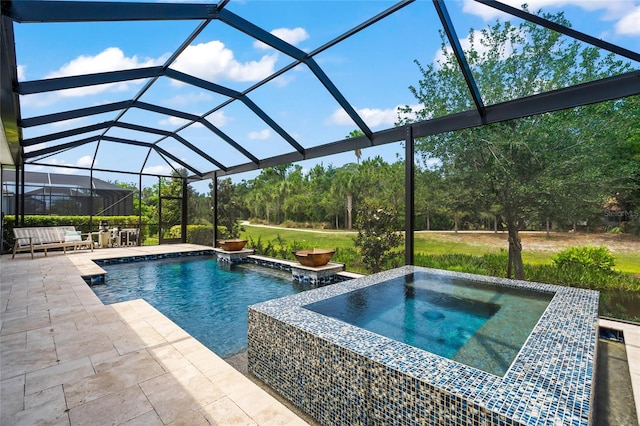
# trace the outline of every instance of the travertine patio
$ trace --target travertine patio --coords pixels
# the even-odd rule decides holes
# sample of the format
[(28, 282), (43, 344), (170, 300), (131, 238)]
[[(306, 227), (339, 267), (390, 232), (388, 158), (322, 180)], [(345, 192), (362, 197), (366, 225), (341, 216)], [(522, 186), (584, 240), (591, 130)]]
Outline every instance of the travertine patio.
[(1, 346), (0, 423), (10, 425), (96, 425), (224, 424), (299, 425), (306, 423), (253, 382), (205, 347), (144, 301), (140, 300), (104, 306), (80, 276), (97, 272), (91, 258), (153, 254), (168, 252), (199, 250), (202, 246), (180, 245), (97, 250), (71, 254), (51, 253), (46, 257), (41, 252), (32, 260), (29, 254), (17, 255), (14, 261), (8, 254), (0, 258), (1, 303), (0, 342)]
[[(103, 272), (91, 259), (157, 254), (170, 252), (202, 250), (202, 246), (181, 244), (177, 245), (118, 248), (64, 254), (55, 252), (46, 257), (40, 251), (32, 261), (29, 253), (17, 255), (14, 261), (9, 254), (0, 257), (0, 425), (105, 425), (222, 424), (301, 425), (307, 423), (277, 400), (205, 347), (144, 301), (140, 300), (104, 306), (81, 277)], [(637, 413), (640, 413), (640, 328), (634, 325), (600, 319), (600, 326), (624, 331), (630, 372)]]

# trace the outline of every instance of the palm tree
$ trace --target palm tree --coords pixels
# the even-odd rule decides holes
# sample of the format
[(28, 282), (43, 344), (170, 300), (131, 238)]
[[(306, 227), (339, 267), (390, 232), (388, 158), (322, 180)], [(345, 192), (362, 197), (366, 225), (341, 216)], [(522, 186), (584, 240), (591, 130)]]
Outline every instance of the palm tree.
[[(353, 138), (357, 137), (364, 136), (364, 132), (358, 129), (359, 130), (354, 130), (349, 133), (345, 138), (347, 139), (349, 138)], [(357, 162), (359, 165), (362, 154), (362, 149), (358, 148), (354, 150), (357, 160)]]

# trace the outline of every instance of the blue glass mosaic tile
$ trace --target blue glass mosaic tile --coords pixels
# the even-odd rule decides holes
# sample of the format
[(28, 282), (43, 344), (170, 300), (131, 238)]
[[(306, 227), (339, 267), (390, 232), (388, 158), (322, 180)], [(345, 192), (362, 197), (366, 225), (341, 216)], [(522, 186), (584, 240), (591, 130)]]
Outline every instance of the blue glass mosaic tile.
[(197, 250), (193, 251), (160, 254), (131, 256), (106, 259), (94, 259), (93, 262), (100, 266), (112, 264), (136, 262), (168, 258), (192, 256), (214, 255), (213, 250)]
[[(524, 425), (571, 425), (586, 426), (591, 424), (594, 393), (592, 388), (598, 328), (598, 292), (581, 289), (405, 266), (397, 269), (254, 305), (249, 308), (249, 370), (323, 425), (345, 424)], [(303, 306), (410, 273), (423, 271), (498, 285), (554, 294), (553, 298), (504, 376), (497, 376), (313, 312)]]
[(90, 285), (104, 284), (105, 280), (105, 274), (96, 274), (98, 275), (82, 276), (82, 277), (85, 282), (89, 285), (92, 286)]

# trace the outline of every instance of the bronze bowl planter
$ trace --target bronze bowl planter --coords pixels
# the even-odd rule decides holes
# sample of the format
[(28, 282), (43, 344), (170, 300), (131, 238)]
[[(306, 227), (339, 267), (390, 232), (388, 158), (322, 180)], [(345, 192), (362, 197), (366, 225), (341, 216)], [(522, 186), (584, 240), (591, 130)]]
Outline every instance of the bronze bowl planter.
[(328, 263), (335, 252), (335, 250), (330, 250), (318, 249), (315, 248), (311, 249), (307, 249), (303, 250), (293, 251), (293, 253), (298, 261), (304, 266), (317, 267), (326, 265)]
[(226, 251), (239, 251), (243, 249), (247, 242), (247, 240), (241, 239), (228, 239), (224, 240), (218, 240), (220, 247), (221, 248)]

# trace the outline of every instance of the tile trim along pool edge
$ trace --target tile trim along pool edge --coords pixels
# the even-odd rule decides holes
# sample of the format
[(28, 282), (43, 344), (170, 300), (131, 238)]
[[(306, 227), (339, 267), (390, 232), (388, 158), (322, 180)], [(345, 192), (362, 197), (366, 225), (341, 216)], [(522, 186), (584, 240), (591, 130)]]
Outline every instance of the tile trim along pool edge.
[[(0, 271), (4, 303), (0, 312), (4, 346), (12, 337), (32, 333), (38, 337), (46, 329), (43, 342), (65, 351), (65, 360), (49, 356), (49, 349), (38, 344), (9, 352), (1, 357), (3, 388), (1, 403), (2, 423), (39, 424), (46, 418), (57, 424), (76, 424), (94, 421), (115, 424), (167, 424), (173, 421), (184, 424), (233, 423), (264, 425), (308, 425), (304, 421), (269, 393), (215, 354), (142, 299), (105, 306), (81, 278), (100, 269), (93, 260), (107, 257), (126, 257), (130, 254), (192, 251), (204, 247), (190, 244), (136, 248), (117, 248), (92, 252), (51, 253), (31, 259), (28, 255), (12, 258), (8, 254), (0, 257)], [(68, 337), (69, 333), (104, 341), (104, 345), (87, 344)], [(168, 378), (144, 390), (143, 383), (153, 381), (148, 377)], [(94, 385), (100, 380), (108, 380), (109, 385), (98, 388)], [(138, 357), (144, 357), (146, 364), (138, 365)], [(69, 346), (79, 346), (79, 351), (69, 351)], [(51, 296), (43, 303), (44, 294)], [(27, 291), (35, 296), (26, 298)], [(161, 367), (151, 368), (151, 362)], [(111, 351), (104, 348), (113, 344)], [(95, 369), (96, 362), (102, 369)], [(46, 319), (42, 317), (46, 307)]]
[[(411, 266), (406, 266), (397, 269), (251, 306), (249, 317), (249, 368), (254, 374), (281, 392), (283, 387), (276, 377), (262, 377), (266, 368), (278, 369), (276, 365), (264, 366), (268, 344), (260, 334), (267, 331), (260, 329), (260, 317), (272, 319), (270, 326), (280, 324), (291, 333), (293, 328), (302, 332), (307, 339), (316, 337), (356, 355), (434, 387), (448, 394), (474, 404), (517, 424), (535, 425), (554, 424), (588, 425), (592, 423), (593, 385), (598, 329), (598, 292), (589, 290), (437, 270)], [(416, 271), (423, 271), (494, 284), (556, 294), (504, 377), (499, 377), (381, 336), (305, 309), (302, 306), (407, 274)], [(280, 358), (283, 368), (295, 368), (287, 360)], [(307, 356), (300, 352), (299, 357)]]
[[(89, 285), (104, 284), (105, 280), (106, 272), (101, 266), (172, 258), (202, 256), (216, 256), (217, 252), (212, 249), (203, 248), (199, 249), (189, 249), (178, 251), (155, 253), (149, 253), (126, 256), (118, 256), (100, 257), (92, 258), (93, 262), (89, 265), (85, 264), (76, 265), (82, 270), (81, 275), (84, 281)], [(256, 255), (250, 255), (235, 263), (250, 263), (267, 268), (288, 271), (292, 272), (292, 266), (296, 266), (296, 262)], [(357, 278), (363, 276), (359, 274), (344, 271), (340, 271), (329, 280), (320, 280), (317, 285), (325, 285)], [(219, 255), (217, 260), (221, 261)]]

